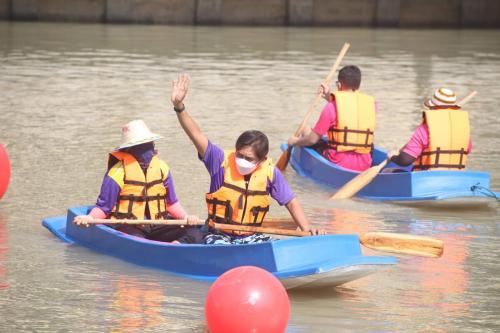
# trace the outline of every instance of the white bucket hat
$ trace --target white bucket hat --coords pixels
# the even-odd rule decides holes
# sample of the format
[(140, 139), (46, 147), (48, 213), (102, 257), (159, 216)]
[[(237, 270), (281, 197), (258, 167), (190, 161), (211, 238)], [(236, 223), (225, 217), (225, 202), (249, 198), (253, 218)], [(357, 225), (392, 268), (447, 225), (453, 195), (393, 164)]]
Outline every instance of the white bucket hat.
[(140, 144), (149, 142), (157, 140), (163, 137), (151, 132), (143, 120), (133, 120), (125, 125), (122, 129), (122, 143), (116, 150), (129, 147), (135, 146)]
[(435, 106), (439, 106), (456, 105), (456, 101), (457, 101), (456, 95), (453, 90), (452, 90), (448, 88), (440, 88), (435, 91), (433, 96), (429, 99), (424, 102), (424, 106), (429, 107)]

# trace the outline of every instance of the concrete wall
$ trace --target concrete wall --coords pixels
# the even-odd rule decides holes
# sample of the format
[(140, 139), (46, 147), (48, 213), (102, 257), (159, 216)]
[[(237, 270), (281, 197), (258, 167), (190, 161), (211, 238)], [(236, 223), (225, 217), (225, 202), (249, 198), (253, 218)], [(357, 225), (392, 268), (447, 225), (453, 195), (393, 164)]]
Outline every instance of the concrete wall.
[(10, 18), (10, 0), (0, 0), (0, 19), (5, 20), (11, 19)]
[(140, 23), (169, 24), (181, 24), (190, 25), (195, 24), (196, 4), (196, 0), (107, 0), (106, 14), (107, 16), (107, 22), (114, 22), (127, 23), (125, 22)]
[(286, 25), (286, 12), (287, 0), (253, 0), (249, 1), (239, 0), (198, 0), (197, 13), (197, 24), (226, 25)]
[(369, 0), (335, 0), (323, 1), (315, 0), (312, 13), (312, 20), (313, 24), (322, 26), (327, 25), (334, 25), (345, 26), (349, 25), (362, 26), (369, 26), (374, 25), (376, 11), (377, 1)]
[(500, 27), (500, 0), (0, 0), (0, 19), (23, 20), (75, 21), (92, 22), (133, 23), (203, 25), (272, 25), (311, 26), (381, 26), (404, 27)]
[(376, 25), (384, 27), (391, 26), (398, 26), (400, 17), (400, 10), (401, 0), (377, 0), (376, 17)]
[(419, 26), (430, 27), (460, 27), (461, 11), (461, 0), (401, 0), (400, 5), (400, 11), (399, 26), (404, 27), (415, 27)]
[(105, 8), (106, 0), (11, 0), (11, 19), (16, 20), (31, 20), (54, 21), (70, 21), (93, 22), (103, 22), (105, 19)]
[(105, 18), (105, 12), (106, 0), (38, 0), (38, 16), (39, 20), (50, 21), (70, 21), (93, 22), (103, 22)]
[(500, 1), (490, 0), (462, 0), (462, 18), (461, 25), (467, 27), (500, 27)]
[(11, 19), (16, 20), (38, 20), (38, 0), (11, 0)]

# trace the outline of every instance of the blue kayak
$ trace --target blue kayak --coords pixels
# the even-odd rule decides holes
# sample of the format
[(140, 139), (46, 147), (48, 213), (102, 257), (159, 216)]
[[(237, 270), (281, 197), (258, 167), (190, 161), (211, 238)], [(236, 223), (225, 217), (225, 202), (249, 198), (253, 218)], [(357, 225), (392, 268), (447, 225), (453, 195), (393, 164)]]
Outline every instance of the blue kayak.
[[(413, 203), (441, 200), (454, 201), (461, 204), (465, 203), (478, 204), (491, 202), (491, 197), (500, 197), (500, 193), (490, 191), (490, 177), (488, 173), (476, 171), (425, 171), (411, 172), (392, 163), (385, 168), (403, 169), (398, 172), (381, 173), (375, 178), (356, 195), (359, 197), (374, 200)], [(299, 175), (313, 180), (334, 189), (338, 189), (360, 173), (358, 172), (343, 168), (331, 162), (312, 149), (304, 147), (293, 147), (289, 162)], [(376, 147), (373, 152), (373, 166), (385, 161), (387, 154), (382, 150)], [(284, 143), (280, 148), (284, 151), (288, 147)]]
[(381, 256), (366, 256), (362, 254), (358, 235), (334, 235), (283, 239), (264, 243), (240, 245), (214, 245), (172, 244), (148, 240), (129, 235), (104, 225), (95, 225), (84, 229), (71, 223), (76, 215), (86, 214), (92, 206), (82, 206), (68, 209), (67, 216), (50, 217), (43, 220), (42, 224), (62, 240), (71, 244), (75, 243), (99, 252), (137, 264), (166, 271), (177, 275), (199, 280), (212, 281), (228, 270), (239, 266), (252, 265), (265, 269), (280, 279), (286, 288), (319, 288), (335, 286), (360, 278), (396, 263), (396, 258)]

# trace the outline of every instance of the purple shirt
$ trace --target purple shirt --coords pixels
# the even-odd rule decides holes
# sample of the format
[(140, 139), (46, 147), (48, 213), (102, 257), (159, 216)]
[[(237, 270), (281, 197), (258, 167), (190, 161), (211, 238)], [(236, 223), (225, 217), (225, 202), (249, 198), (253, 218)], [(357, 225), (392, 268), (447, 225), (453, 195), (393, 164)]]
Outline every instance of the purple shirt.
[[(211, 177), (210, 188), (210, 193), (217, 191), (222, 185), (224, 181), (224, 170), (222, 166), (224, 159), (224, 151), (219, 147), (209, 141), (207, 149), (204, 157), (198, 156), (200, 160), (204, 163)], [(282, 174), (277, 168), (274, 168), (272, 181), (268, 179), (266, 188), (266, 192), (281, 205), (285, 205), (292, 200), (295, 196)]]
[[(108, 216), (117, 203), (118, 196), (121, 190), (119, 184), (115, 182), (115, 180), (109, 176), (107, 172), (103, 180), (101, 187), (100, 193), (98, 197), (96, 202), (96, 206), (103, 210)], [(163, 184), (168, 189), (166, 199), (168, 206), (175, 203), (179, 200), (176, 196), (173, 179), (172, 178), (172, 173), (173, 172), (169, 171), (168, 175)]]

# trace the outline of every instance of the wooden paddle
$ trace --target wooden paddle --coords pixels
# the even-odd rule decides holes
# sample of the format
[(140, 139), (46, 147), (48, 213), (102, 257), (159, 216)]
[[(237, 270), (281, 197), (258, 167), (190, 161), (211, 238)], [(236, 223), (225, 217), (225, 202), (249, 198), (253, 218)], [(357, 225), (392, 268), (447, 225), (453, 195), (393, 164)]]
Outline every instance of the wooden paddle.
[[(366, 170), (361, 173), (342, 186), (335, 194), (330, 197), (331, 200), (344, 199), (350, 198), (371, 182), (385, 166), (388, 162), (387, 158), (381, 163)], [(473, 91), (458, 103), (459, 106), (463, 106), (465, 104), (476, 95), (477, 91)]]
[[(360, 236), (360, 243), (369, 248), (380, 251), (414, 255), (428, 257), (440, 257), (443, 252), (443, 242), (438, 239), (422, 236), (407, 234), (376, 232), (371, 232)], [(309, 232), (276, 228), (253, 227), (240, 225), (229, 225), (216, 223), (212, 225), (218, 230), (233, 231), (255, 232), (288, 236), (312, 236)]]
[[(415, 255), (429, 257), (438, 257), (442, 255), (443, 249), (443, 242), (440, 240), (422, 236), (418, 236), (406, 234), (372, 232), (364, 234), (360, 238), (360, 243), (366, 247), (381, 251)], [(265, 227), (258, 227), (212, 223), (211, 226), (218, 230), (231, 231), (255, 232), (288, 236), (312, 236), (309, 232), (277, 228)], [(146, 224), (187, 226), (187, 220), (127, 220), (93, 219), (87, 224)], [(190, 225), (202, 225), (206, 223), (201, 219)], [(286, 221), (279, 218), (274, 221)]]
[[(200, 219), (188, 225), (187, 220), (183, 219), (154, 220), (145, 220), (123, 219), (94, 219), (87, 222), (86, 224), (117, 224), (140, 225), (148, 225), (152, 224), (157, 225), (187, 226), (195, 226), (204, 225), (205, 221)], [(287, 217), (279, 217), (275, 218), (266, 218), (263, 224), (286, 224), (291, 223), (295, 224), (291, 218)]]
[[(321, 99), (322, 95), (321, 93), (318, 93), (313, 101), (310, 105), (308, 111), (305, 116), (302, 122), (299, 126), (295, 132), (294, 136), (299, 136), (302, 132), (308, 121), (310, 117), (317, 107)], [(327, 86), (330, 86), (332, 79), (343, 58), (350, 46), (349, 42), (344, 44), (337, 58), (328, 75), (323, 83)], [(286, 151), (281, 154), (276, 163), (276, 167), (281, 171), (285, 170), (288, 164), (292, 147), (288, 147)]]

